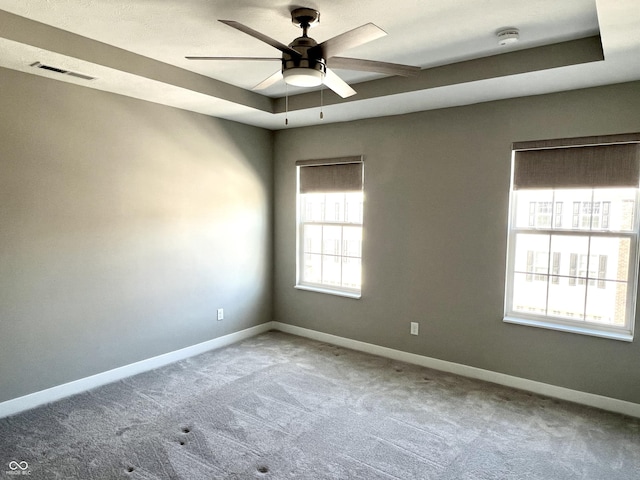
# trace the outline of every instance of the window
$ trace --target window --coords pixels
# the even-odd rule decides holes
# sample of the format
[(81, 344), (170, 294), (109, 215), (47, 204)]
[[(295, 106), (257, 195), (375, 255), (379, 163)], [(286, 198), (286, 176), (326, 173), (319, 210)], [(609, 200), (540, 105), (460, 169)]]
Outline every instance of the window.
[(505, 321), (509, 322), (631, 341), (633, 337), (636, 296), (638, 285), (638, 189), (640, 178), (640, 134), (607, 137), (514, 144), (505, 301)]
[(363, 162), (361, 157), (349, 157), (336, 159), (297, 161), (298, 179), (297, 281), (296, 288), (359, 298), (361, 291), (361, 277), (363, 218)]

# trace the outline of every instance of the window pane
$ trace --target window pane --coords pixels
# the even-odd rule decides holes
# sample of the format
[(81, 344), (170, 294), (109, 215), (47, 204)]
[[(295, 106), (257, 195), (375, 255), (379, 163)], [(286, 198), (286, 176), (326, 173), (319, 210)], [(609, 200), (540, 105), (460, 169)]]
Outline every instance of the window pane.
[(363, 192), (352, 192), (345, 195), (345, 217), (344, 221), (349, 223), (363, 224)]
[(332, 193), (330, 194), (326, 194), (325, 199), (325, 213), (324, 220), (327, 222), (343, 222), (344, 216), (344, 201), (345, 193)]
[(572, 282), (573, 279), (569, 278), (560, 277), (558, 283), (551, 282), (549, 287), (548, 316), (553, 317), (559, 317), (577, 320), (584, 320), (584, 312), (586, 289), (586, 283)]
[(621, 282), (603, 281), (603, 288), (595, 288), (590, 286), (587, 291), (586, 320), (590, 322), (608, 325), (625, 326), (627, 287), (626, 282)]
[(342, 282), (341, 278), (342, 270), (341, 261), (341, 257), (337, 256), (330, 256), (324, 255), (322, 258), (322, 283), (326, 285), (340, 286)]
[(631, 242), (629, 238), (620, 238), (604, 237), (606, 238), (593, 237), (591, 240), (591, 252), (593, 261), (597, 264), (589, 268), (590, 270), (596, 272), (594, 278), (601, 279), (627, 281), (629, 270), (629, 258), (631, 246)]
[(358, 258), (343, 258), (342, 271), (342, 287), (361, 289), (361, 260)]
[(594, 201), (602, 205), (600, 229), (616, 231), (630, 231), (634, 229), (635, 197), (635, 189), (596, 189), (594, 192)]
[(305, 253), (322, 253), (322, 226), (318, 225), (304, 225), (304, 243), (303, 248)]
[(342, 226), (323, 226), (323, 254), (328, 255), (341, 255), (342, 231)]
[(541, 274), (548, 274), (549, 237), (549, 235), (543, 234), (517, 234), (515, 238), (516, 243), (515, 252), (515, 272), (525, 272)]
[(556, 204), (561, 203), (561, 213), (557, 215), (557, 223), (561, 224), (555, 228), (574, 230), (588, 230), (591, 226), (591, 217), (592, 199), (593, 189), (563, 189), (554, 191), (554, 197)]
[(303, 274), (302, 272), (304, 281), (312, 283), (321, 283), (322, 277), (322, 266), (321, 264), (322, 256), (317, 254), (305, 254), (304, 257)]
[(547, 282), (537, 281), (535, 282), (530, 280), (530, 275), (522, 273), (514, 274), (513, 291), (513, 310), (518, 312), (542, 315), (544, 315), (546, 310), (546, 302)]
[[(577, 277), (579, 272), (579, 261), (582, 256), (588, 254), (589, 241), (588, 237), (564, 235), (552, 235), (551, 242), (551, 252), (559, 255), (559, 262), (557, 272), (558, 275), (563, 276)], [(576, 284), (576, 279), (569, 279), (569, 285)]]
[(313, 193), (315, 194), (306, 194), (302, 195), (301, 220), (307, 222), (322, 222), (323, 220), (325, 194)]
[(348, 257), (361, 257), (362, 229), (362, 227), (343, 227), (343, 250), (342, 254)]
[(515, 195), (517, 196), (516, 204), (515, 221), (516, 227), (525, 228), (529, 227), (534, 228), (550, 228), (552, 219), (552, 211), (553, 191), (547, 190), (518, 190)]

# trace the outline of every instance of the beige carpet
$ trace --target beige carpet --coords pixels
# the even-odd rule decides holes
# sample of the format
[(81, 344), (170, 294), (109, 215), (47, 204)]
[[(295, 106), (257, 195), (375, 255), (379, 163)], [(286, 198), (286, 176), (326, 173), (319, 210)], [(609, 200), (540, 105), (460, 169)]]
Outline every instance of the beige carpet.
[(275, 332), (270, 332), (224, 349), (214, 351), (24, 413), (0, 420), (0, 478), (24, 478), (10, 475), (27, 465), (33, 479), (323, 479), (426, 479), (449, 480), (480, 479), (560, 479), (627, 480), (640, 478), (640, 420), (575, 405)]

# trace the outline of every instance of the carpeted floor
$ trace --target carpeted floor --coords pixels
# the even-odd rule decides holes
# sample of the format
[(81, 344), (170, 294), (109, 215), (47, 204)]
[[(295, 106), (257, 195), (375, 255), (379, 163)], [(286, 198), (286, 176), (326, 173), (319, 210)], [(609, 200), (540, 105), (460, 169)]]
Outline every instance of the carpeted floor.
[(27, 464), (33, 479), (337, 479), (435, 479), (439, 480), (514, 479), (578, 479), (611, 480), (640, 478), (640, 420), (563, 402), (275, 332), (271, 332), (223, 349), (214, 351), (11, 417), (0, 420), (0, 478), (19, 478), (11, 474)]

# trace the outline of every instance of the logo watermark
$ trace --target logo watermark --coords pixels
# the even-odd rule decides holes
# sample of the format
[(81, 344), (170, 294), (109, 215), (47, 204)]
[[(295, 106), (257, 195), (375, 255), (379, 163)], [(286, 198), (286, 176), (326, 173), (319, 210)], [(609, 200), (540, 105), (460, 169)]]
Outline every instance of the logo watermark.
[(31, 471), (29, 469), (29, 464), (25, 461), (17, 461), (13, 460), (8, 463), (8, 470), (4, 472), (8, 475), (31, 475)]

